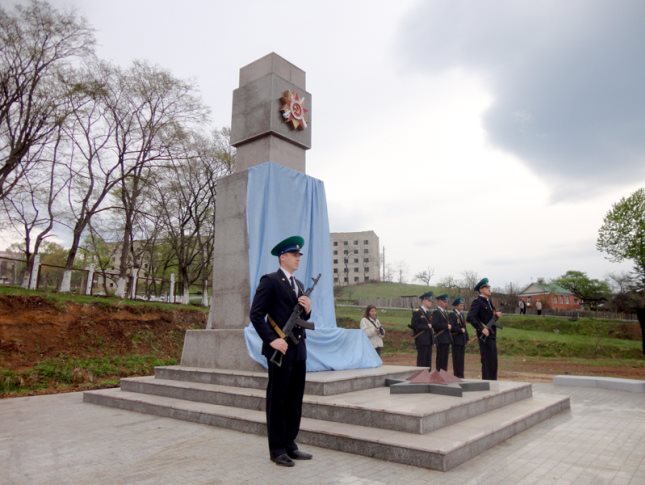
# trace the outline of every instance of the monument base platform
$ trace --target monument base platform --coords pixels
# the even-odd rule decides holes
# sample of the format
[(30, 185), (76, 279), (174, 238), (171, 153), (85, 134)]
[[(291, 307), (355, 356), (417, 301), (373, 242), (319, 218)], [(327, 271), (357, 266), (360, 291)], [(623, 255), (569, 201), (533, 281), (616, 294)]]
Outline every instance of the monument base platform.
[(263, 367), (249, 357), (245, 341), (243, 329), (207, 329), (205, 330), (190, 330), (186, 331), (181, 360), (181, 366), (212, 369), (238, 369), (244, 371), (264, 371)]
[[(298, 442), (415, 466), (446, 471), (538, 423), (570, 408), (569, 398), (542, 394), (534, 396), (531, 384), (505, 381), (491, 381), (489, 390), (467, 392), (462, 398), (435, 394), (390, 394), (386, 381), (405, 379), (420, 369), (416, 367), (384, 366), (377, 368), (307, 373), (303, 417)], [(264, 405), (267, 371), (262, 372), (172, 366), (155, 368), (155, 377), (126, 378), (121, 380), (121, 388), (84, 392), (84, 401), (129, 410), (201, 423), (264, 435), (266, 431)]]

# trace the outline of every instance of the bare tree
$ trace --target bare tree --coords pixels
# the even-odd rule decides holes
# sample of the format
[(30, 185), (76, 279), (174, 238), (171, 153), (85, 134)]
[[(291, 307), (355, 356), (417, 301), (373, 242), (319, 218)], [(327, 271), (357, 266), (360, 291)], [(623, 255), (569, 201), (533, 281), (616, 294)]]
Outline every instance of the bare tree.
[(114, 188), (120, 181), (122, 176), (121, 167), (116, 157), (111, 142), (115, 128), (114, 123), (103, 100), (107, 89), (106, 84), (110, 82), (109, 71), (98, 65), (87, 68), (79, 73), (79, 79), (71, 83), (68, 99), (70, 116), (70, 123), (65, 129), (69, 144), (69, 159), (67, 166), (70, 181), (67, 192), (68, 211), (66, 215), (72, 232), (72, 239), (59, 291), (70, 292), (71, 273), (84, 231), (92, 218), (98, 213), (114, 207), (106, 204)]
[(632, 288), (634, 281), (634, 277), (631, 273), (627, 272), (622, 272), (620, 273), (609, 273), (607, 276), (611, 285), (612, 285), (618, 294), (623, 294), (628, 292)]
[(156, 193), (154, 203), (159, 213), (167, 240), (173, 250), (178, 266), (178, 271), (183, 294), (182, 301), (188, 303), (190, 285), (199, 280), (208, 282), (210, 260), (212, 255), (214, 236), (214, 217), (217, 180), (230, 173), (230, 165), (219, 160), (213, 143), (193, 132), (184, 142), (185, 154), (182, 158), (174, 158), (161, 170), (156, 173)]
[(477, 283), (480, 279), (477, 273), (473, 271), (463, 271), (462, 274), (462, 279), (460, 282), (460, 287), (472, 290)]
[(9, 13), (0, 7), (0, 199), (6, 198), (31, 165), (38, 162), (39, 146), (47, 143), (51, 134), (55, 132), (64, 116), (64, 99), (60, 87), (60, 78), (66, 66), (80, 57), (87, 57), (93, 54), (94, 40), (93, 33), (83, 20), (72, 14), (61, 14), (45, 2), (33, 0), (25, 6), (15, 5), (15, 13)]
[(172, 148), (184, 136), (182, 127), (205, 121), (206, 109), (196, 96), (192, 85), (174, 78), (169, 72), (136, 61), (126, 73), (116, 72), (116, 78), (106, 99), (106, 103), (114, 121), (114, 140), (121, 171), (121, 177), (119, 193), (123, 212), (123, 231), (119, 272), (116, 296), (124, 297), (129, 267), (141, 267), (143, 250), (137, 253), (134, 245), (136, 228), (142, 222), (141, 198), (154, 164), (169, 159)]
[(457, 281), (453, 276), (449, 275), (441, 279), (438, 283), (438, 285), (444, 288), (450, 289), (451, 288), (458, 288), (459, 286), (458, 282)]
[(397, 282), (400, 283), (405, 283), (407, 280), (408, 264), (403, 261), (398, 261), (395, 263), (395, 267)]
[(429, 286), (431, 280), (435, 273), (435, 269), (428, 266), (426, 269), (420, 272), (415, 275), (415, 279), (421, 281), (426, 285)]

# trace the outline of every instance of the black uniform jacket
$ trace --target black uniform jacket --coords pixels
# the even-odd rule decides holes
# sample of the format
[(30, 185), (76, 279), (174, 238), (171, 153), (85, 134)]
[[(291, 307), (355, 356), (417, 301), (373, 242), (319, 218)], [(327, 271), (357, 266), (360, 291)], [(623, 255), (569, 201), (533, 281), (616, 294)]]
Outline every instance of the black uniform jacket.
[[(297, 298), (286, 276), (281, 269), (276, 272), (267, 274), (262, 277), (258, 286), (251, 306), (250, 317), (252, 324), (263, 341), (262, 354), (268, 357), (273, 356), (274, 350), (269, 343), (279, 337), (269, 322), (267, 317), (269, 314), (279, 327), (283, 328), (293, 311), (297, 303)], [(297, 326), (294, 330), (294, 334), (300, 339), (297, 346), (290, 340), (288, 340), (288, 350), (283, 359), (290, 360), (306, 360), (307, 355), (305, 340), (306, 336), (305, 329)], [(301, 282), (296, 279), (299, 297), (303, 294)], [(311, 314), (303, 314), (302, 318), (307, 321)]]
[(469, 336), (467, 331), (466, 324), (463, 314), (459, 311), (453, 310), (448, 315), (449, 320), (452, 327), (451, 331), (453, 338), (453, 345), (462, 346), (466, 344), (469, 339)]
[(435, 338), (438, 344), (451, 344), (451, 337), (449, 333), (448, 326), (449, 322), (447, 312), (438, 308), (433, 311), (431, 321), (435, 336)]
[(410, 327), (412, 328), (413, 335), (418, 335), (415, 339), (415, 343), (418, 345), (432, 345), (433, 341), (432, 331), (428, 326), (430, 322), (426, 313), (422, 308), (418, 308), (413, 311)]
[[(495, 308), (491, 301), (480, 295), (480, 296), (473, 301), (466, 320), (471, 323), (476, 330), (479, 338), (485, 325), (490, 321), (494, 314)], [(490, 331), (489, 338), (496, 339), (496, 327), (494, 326)]]

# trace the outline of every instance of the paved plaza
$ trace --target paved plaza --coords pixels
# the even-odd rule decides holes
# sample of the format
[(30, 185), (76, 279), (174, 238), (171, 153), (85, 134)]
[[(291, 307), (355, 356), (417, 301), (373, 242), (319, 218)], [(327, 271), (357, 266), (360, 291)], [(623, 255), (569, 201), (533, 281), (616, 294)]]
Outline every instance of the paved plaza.
[(543, 484), (645, 484), (645, 394), (604, 389), (534, 384), (535, 391), (571, 396), (571, 410), (535, 426), (448, 472), (435, 471), (309, 446), (302, 448), (314, 454), (314, 460), (307, 462), (297, 462), (294, 468), (281, 468), (269, 462), (265, 437), (187, 422), (83, 403), (81, 393), (74, 393), (0, 400), (0, 484), (248, 484), (261, 483), (292, 484)]

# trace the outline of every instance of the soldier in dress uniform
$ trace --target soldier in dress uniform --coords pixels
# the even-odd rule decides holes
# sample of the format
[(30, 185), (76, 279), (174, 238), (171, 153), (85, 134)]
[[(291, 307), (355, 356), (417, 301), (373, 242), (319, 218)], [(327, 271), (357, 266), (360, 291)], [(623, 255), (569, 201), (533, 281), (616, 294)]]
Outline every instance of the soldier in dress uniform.
[(446, 310), (448, 303), (448, 294), (442, 294), (436, 297), (437, 308), (433, 311), (431, 322), (435, 337), (437, 347), (436, 364), (436, 370), (448, 370), (448, 361), (451, 339), (451, 325)]
[(490, 322), (493, 317), (499, 318), (504, 314), (496, 310), (490, 298), (492, 293), (488, 278), (482, 278), (473, 289), (480, 294), (472, 303), (466, 320), (471, 323), (477, 333), (479, 344), (482, 368), (482, 379), (491, 380), (497, 380), (498, 361), (497, 357), (496, 336), (496, 328), (494, 325), (490, 330), (486, 325)]
[[(266, 396), (266, 407), (267, 425), (270, 459), (278, 465), (290, 467), (294, 466), (294, 460), (308, 460), (312, 458), (311, 454), (300, 451), (295, 442), (299, 431), (305, 383), (307, 353), (305, 339), (305, 329), (296, 326), (294, 333), (299, 340), (297, 345), (287, 342), (282, 329), (298, 303), (303, 309), (302, 319), (307, 320), (311, 313), (311, 301), (304, 293), (302, 283), (293, 276), (299, 265), (304, 239), (299, 236), (293, 236), (280, 242), (272, 249), (271, 254), (278, 257), (280, 268), (275, 272), (262, 276), (253, 299), (250, 314), (252, 324), (263, 341), (262, 354), (267, 358), (268, 370), (268, 382)], [(282, 354), (282, 362), (280, 366), (270, 360), (276, 350)]]
[(452, 302), (453, 310), (449, 314), (449, 320), (451, 325), (452, 341), (452, 354), (453, 372), (456, 377), (464, 378), (465, 348), (469, 338), (463, 313), (464, 307), (464, 298), (458, 297)]
[(413, 311), (410, 325), (417, 350), (417, 366), (431, 368), (433, 337), (433, 330), (431, 326), (431, 312), (433, 291), (429, 291), (419, 296), (421, 303), (419, 307)]

